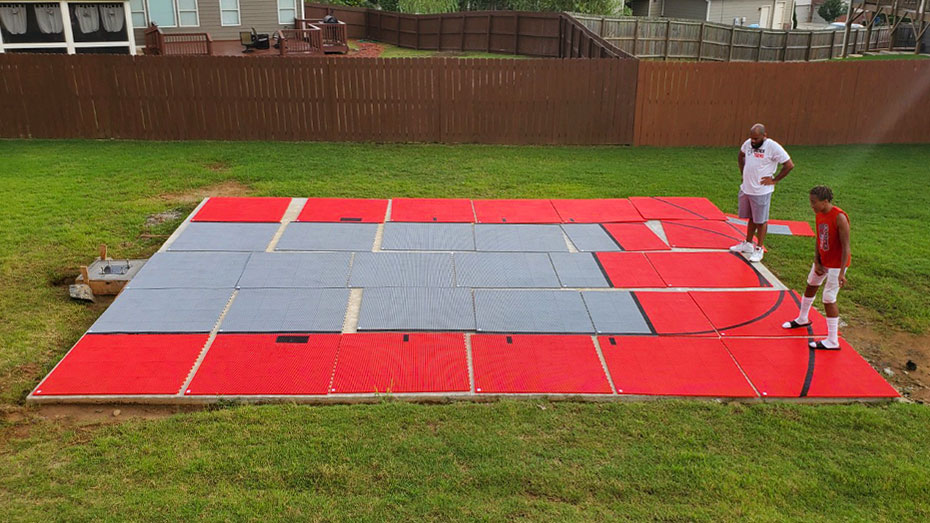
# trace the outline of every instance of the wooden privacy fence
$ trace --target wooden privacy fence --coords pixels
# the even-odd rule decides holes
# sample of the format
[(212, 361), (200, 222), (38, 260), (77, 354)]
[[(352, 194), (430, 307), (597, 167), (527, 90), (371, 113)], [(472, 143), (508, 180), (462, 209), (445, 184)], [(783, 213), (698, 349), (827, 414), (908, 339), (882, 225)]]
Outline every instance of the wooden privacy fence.
[(640, 62), (637, 94), (635, 144), (658, 146), (734, 146), (745, 140), (752, 123), (763, 122), (778, 141), (789, 144), (822, 145), (853, 143), (927, 143), (930, 139), (930, 60), (776, 64), (748, 63)]
[(304, 57), (256, 60), (236, 57), (176, 57), (99, 55), (69, 56), (0, 54), (0, 138), (100, 138), (170, 140), (280, 140), (542, 144), (632, 144), (634, 107), (638, 60), (630, 60), (389, 59), (367, 58), (351, 59)]
[[(672, 60), (780, 62), (789, 61), (821, 61), (843, 56), (843, 31), (791, 31), (760, 29), (690, 20), (631, 17), (614, 18), (572, 14), (574, 18), (606, 41), (638, 58)], [(890, 45), (890, 27), (874, 28), (870, 35), (865, 29), (852, 30), (847, 45), (850, 53), (858, 53), (870, 49), (887, 49)]]
[(304, 11), (307, 18), (320, 18), (331, 13), (346, 24), (350, 38), (365, 38), (413, 49), (447, 51), (480, 51), (540, 57), (582, 58), (632, 58), (630, 56), (604, 40), (567, 14), (548, 12), (494, 11), (471, 11), (426, 15), (417, 15), (369, 9), (316, 4), (307, 4)]

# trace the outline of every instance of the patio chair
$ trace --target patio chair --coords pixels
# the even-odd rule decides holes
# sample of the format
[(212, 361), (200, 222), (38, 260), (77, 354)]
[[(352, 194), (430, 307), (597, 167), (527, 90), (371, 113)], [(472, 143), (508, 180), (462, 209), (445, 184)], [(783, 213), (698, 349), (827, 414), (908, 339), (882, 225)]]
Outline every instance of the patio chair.
[(251, 31), (246, 31), (240, 32), (240, 42), (245, 48), (242, 53), (247, 53), (252, 52), (257, 49), (269, 49), (270, 45), (270, 39), (268, 34), (258, 34), (254, 28), (251, 28)]

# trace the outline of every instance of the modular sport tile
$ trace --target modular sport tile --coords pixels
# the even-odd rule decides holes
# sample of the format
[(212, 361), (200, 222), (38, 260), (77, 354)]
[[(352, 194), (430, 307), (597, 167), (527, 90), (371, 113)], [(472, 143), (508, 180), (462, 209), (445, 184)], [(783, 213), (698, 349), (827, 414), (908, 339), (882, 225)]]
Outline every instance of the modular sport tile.
[(168, 246), (167, 251), (264, 251), (274, 236), (280, 225), (276, 223), (221, 223), (197, 222), (187, 224), (186, 229)]
[(564, 199), (560, 200), (550, 200), (564, 223), (599, 223), (622, 222), (639, 222), (644, 220), (640, 214), (628, 199)]
[(706, 198), (698, 197), (631, 197), (630, 200), (645, 220), (689, 220), (694, 219), (725, 220), (726, 216), (720, 209)]
[(561, 218), (549, 200), (534, 200), (530, 199), (518, 200), (474, 200), (473, 205), (478, 223), (523, 223), (527, 224), (538, 223), (550, 223), (554, 224), (561, 223)]
[(666, 288), (666, 283), (652, 265), (644, 253), (636, 252), (609, 252), (607, 253), (596, 253), (596, 259), (606, 273), (612, 286), (618, 288)]
[(274, 250), (279, 251), (372, 251), (379, 224), (359, 223), (307, 223), (291, 222), (285, 228)]
[(454, 282), (453, 260), (451, 253), (360, 252), (355, 254), (349, 281), (349, 287), (452, 287)]
[(455, 253), (453, 257), (457, 287), (483, 288), (562, 288), (548, 254), (542, 253), (497, 253), (483, 252), (481, 253)]
[(293, 288), (289, 289), (241, 289), (229, 309), (221, 325), (220, 332), (235, 333), (260, 332), (341, 332), (346, 313), (349, 294), (349, 289), (330, 289)]
[(652, 292), (636, 291), (634, 295), (647, 320), (656, 334), (661, 335), (690, 336), (718, 337), (718, 333), (711, 322), (688, 292)]
[(594, 328), (587, 310), (579, 292), (575, 291), (521, 290), (483, 290), (479, 289), (474, 291), (477, 332), (533, 333), (594, 333)]
[(602, 225), (598, 224), (578, 223), (579, 224), (563, 224), (562, 229), (569, 238), (577, 250), (583, 252), (604, 252), (619, 251), (623, 250), (620, 246), (606, 231)]
[(471, 201), (467, 199), (444, 199), (394, 198), (391, 203), (391, 222), (441, 222), (474, 223), (475, 219)]
[(670, 250), (669, 245), (664, 241), (648, 226), (644, 223), (616, 223), (614, 224), (604, 224), (604, 230), (608, 232), (613, 240), (622, 250), (631, 251), (659, 251)]
[(562, 287), (571, 288), (604, 288), (611, 287), (592, 253), (550, 253), (549, 255)]
[(213, 329), (234, 291), (233, 289), (125, 289), (89, 329), (88, 333), (196, 333), (209, 332)]
[(322, 288), (347, 287), (352, 253), (344, 252), (262, 252), (252, 254), (239, 281), (239, 288)]
[(475, 228), (475, 242), (477, 251), (521, 252), (569, 252), (560, 225), (514, 224), (477, 224)]
[(728, 252), (654, 252), (645, 254), (649, 261), (669, 287), (714, 288), (767, 287), (772, 286), (756, 268), (753, 264), (739, 254)]
[(438, 331), (454, 331), (475, 330), (475, 318), (471, 291), (467, 289), (445, 288), (427, 288), (366, 288), (363, 293), (358, 325), (359, 330), (411, 331), (415, 330)]
[(83, 337), (58, 365), (40, 384), (33, 393), (37, 396), (76, 395), (136, 395), (147, 394), (169, 395), (178, 394), (207, 340), (208, 334), (110, 334), (102, 335), (88, 334)]
[(192, 288), (235, 288), (249, 259), (250, 253), (230, 252), (162, 252), (153, 255), (125, 287), (127, 289)]
[(291, 198), (271, 197), (210, 197), (193, 218), (192, 222), (280, 222), (291, 202)]
[(598, 334), (610, 333), (615, 334), (654, 334), (654, 330), (644, 316), (639, 304), (632, 293), (623, 291), (583, 291), (582, 296), (596, 330)]
[(297, 222), (347, 222), (380, 223), (385, 221), (388, 204), (388, 200), (378, 199), (319, 198), (309, 198), (298, 216)]
[(690, 295), (719, 332), (721, 336), (747, 336), (770, 337), (801, 336), (826, 336), (827, 330), (825, 318), (812, 307), (809, 314), (811, 326), (794, 329), (783, 329), (782, 324), (796, 318), (799, 313), (800, 299), (793, 291), (777, 290), (758, 291), (721, 292), (713, 291), (691, 291)]
[(727, 249), (731, 246), (745, 240), (745, 231), (741, 232), (738, 228), (727, 221), (705, 220), (682, 220), (674, 221), (668, 220), (662, 222), (663, 229), (672, 247), (681, 248), (708, 249)]
[(441, 251), (475, 251), (475, 242), (473, 225), (469, 223), (385, 223), (381, 246), (381, 250)]

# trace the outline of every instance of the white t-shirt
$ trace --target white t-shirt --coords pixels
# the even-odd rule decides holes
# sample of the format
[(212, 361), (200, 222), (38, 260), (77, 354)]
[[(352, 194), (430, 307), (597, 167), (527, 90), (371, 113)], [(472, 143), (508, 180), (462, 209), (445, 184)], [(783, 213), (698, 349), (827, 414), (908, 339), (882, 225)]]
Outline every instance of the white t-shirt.
[(790, 158), (784, 148), (773, 139), (766, 139), (758, 150), (752, 149), (751, 140), (747, 139), (740, 147), (745, 156), (745, 162), (743, 170), (743, 180), (740, 188), (745, 195), (764, 195), (774, 192), (774, 185), (762, 185), (761, 180), (765, 177), (774, 176), (779, 164), (787, 162)]

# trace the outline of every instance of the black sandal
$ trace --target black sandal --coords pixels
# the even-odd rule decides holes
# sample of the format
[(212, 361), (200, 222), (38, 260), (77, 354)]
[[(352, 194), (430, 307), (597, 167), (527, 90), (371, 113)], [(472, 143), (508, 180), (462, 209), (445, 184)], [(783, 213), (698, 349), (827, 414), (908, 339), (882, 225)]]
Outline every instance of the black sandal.
[(807, 327), (809, 326), (813, 323), (809, 321), (808, 322), (803, 324), (799, 323), (795, 320), (791, 320), (788, 327), (784, 327), (784, 325), (783, 324), (783, 328), (789, 329), (793, 329)]
[(817, 350), (826, 350), (835, 351), (840, 350), (840, 346), (834, 347), (828, 347), (824, 345), (822, 341), (817, 341), (817, 342), (810, 345), (811, 348)]

